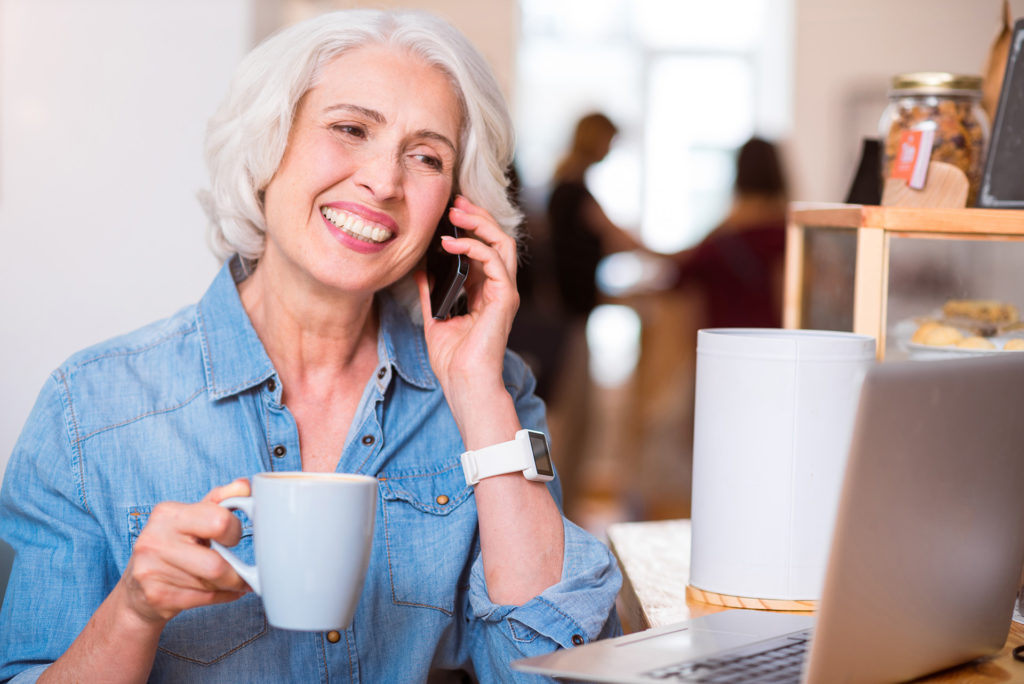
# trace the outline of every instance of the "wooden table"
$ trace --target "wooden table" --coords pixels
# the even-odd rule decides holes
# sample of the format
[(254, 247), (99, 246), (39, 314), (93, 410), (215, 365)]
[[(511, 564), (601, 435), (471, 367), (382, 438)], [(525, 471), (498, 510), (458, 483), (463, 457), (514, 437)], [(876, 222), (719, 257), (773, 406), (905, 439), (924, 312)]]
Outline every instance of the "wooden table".
[[(690, 600), (686, 595), (689, 573), (690, 551), (690, 520), (668, 520), (651, 522), (621, 523), (610, 526), (607, 532), (610, 546), (618, 559), (623, 573), (623, 584), (619, 604), (624, 629), (629, 632), (662, 626), (726, 609)], [(1013, 622), (1005, 645), (999, 653), (918, 681), (927, 682), (1024, 682), (1024, 663), (1014, 661), (1010, 652), (1015, 646), (1024, 645), (1024, 624)]]

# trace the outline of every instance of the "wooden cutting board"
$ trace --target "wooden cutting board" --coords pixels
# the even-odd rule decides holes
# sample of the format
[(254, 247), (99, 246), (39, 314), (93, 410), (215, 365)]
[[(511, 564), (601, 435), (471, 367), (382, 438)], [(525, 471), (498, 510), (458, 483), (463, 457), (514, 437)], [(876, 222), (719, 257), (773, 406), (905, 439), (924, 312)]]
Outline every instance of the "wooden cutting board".
[(949, 163), (934, 161), (930, 161), (924, 189), (919, 190), (910, 188), (904, 179), (886, 179), (883, 191), (881, 205), (892, 206), (926, 208), (965, 208), (969, 189), (969, 181), (961, 169)]

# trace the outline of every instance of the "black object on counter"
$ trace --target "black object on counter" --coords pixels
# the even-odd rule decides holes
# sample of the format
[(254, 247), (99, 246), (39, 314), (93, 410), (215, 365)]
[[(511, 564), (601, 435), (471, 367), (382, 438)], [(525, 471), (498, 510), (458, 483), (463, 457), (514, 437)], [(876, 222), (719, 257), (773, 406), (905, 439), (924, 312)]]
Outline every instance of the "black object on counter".
[(1015, 22), (1008, 59), (984, 170), (977, 203), (977, 207), (1024, 209), (1024, 18)]
[(881, 169), (881, 146), (879, 140), (864, 138), (862, 146), (861, 156), (858, 166), (857, 171), (846, 199), (846, 204), (878, 205), (881, 201), (882, 188)]

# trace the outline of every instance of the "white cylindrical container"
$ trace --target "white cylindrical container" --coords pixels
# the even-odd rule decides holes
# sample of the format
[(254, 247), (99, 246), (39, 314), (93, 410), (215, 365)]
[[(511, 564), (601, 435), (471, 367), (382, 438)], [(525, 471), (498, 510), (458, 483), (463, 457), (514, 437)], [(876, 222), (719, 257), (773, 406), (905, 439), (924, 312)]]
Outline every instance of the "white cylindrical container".
[(723, 328), (698, 331), (694, 437), (690, 584), (697, 589), (727, 596), (790, 601), (814, 601), (820, 598), (831, 534), (861, 386), (866, 369), (875, 362), (875, 339), (869, 336), (829, 331)]

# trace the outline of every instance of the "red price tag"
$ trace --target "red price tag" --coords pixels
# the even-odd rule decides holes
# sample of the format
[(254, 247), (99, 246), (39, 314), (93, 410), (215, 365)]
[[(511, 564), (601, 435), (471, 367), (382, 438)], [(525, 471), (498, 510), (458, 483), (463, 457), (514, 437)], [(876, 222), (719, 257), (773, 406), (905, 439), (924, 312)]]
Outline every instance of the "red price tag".
[(925, 183), (934, 135), (934, 131), (929, 130), (902, 131), (894, 162), (891, 170), (890, 177), (905, 180), (910, 188), (922, 189)]
[(896, 155), (891, 172), (891, 177), (909, 182), (913, 174), (914, 167), (919, 154), (921, 135), (921, 131), (902, 131)]

